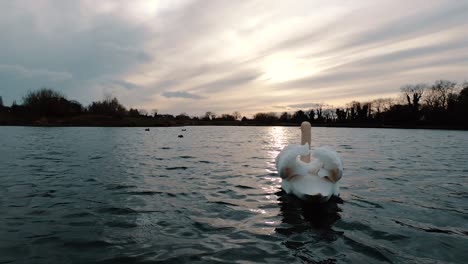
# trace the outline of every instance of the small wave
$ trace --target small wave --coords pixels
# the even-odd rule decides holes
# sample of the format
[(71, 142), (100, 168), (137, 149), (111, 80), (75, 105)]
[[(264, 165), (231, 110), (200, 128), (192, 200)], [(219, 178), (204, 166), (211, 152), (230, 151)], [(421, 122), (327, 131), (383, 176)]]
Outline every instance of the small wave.
[(82, 249), (89, 248), (93, 249), (105, 247), (112, 246), (112, 243), (107, 242), (102, 240), (98, 240), (82, 241), (75, 240), (71, 241), (65, 241), (63, 244), (64, 246), (69, 247), (77, 248)]
[(196, 158), (192, 156), (188, 156), (184, 155), (183, 156), (179, 156), (179, 158), (184, 159), (191, 159)]
[(208, 232), (219, 232), (225, 230), (235, 230), (235, 228), (233, 227), (216, 227), (210, 224), (201, 222), (199, 221), (194, 221), (193, 226), (199, 230), (205, 233)]
[(127, 192), (123, 194), (138, 195), (151, 195), (164, 194), (164, 192), (157, 191), (153, 191), (147, 190), (149, 191), (137, 191)]
[(50, 213), (49, 211), (45, 210), (32, 210), (34, 211), (30, 211), (30, 212), (26, 214), (29, 215), (49, 215)]
[(74, 213), (68, 214), (63, 216), (63, 218), (78, 218), (91, 216), (94, 215), (88, 212), (80, 212), (78, 213)]
[[(370, 205), (374, 207), (374, 208), (383, 209), (384, 207), (379, 204), (363, 199), (363, 198), (356, 195), (352, 195), (352, 196), (354, 199), (350, 201), (347, 201), (351, 204), (354, 204), (360, 207), (364, 207), (366, 206), (361, 206), (359, 203), (362, 203)], [(358, 203), (352, 202), (354, 201), (358, 202)]]
[(106, 190), (117, 190), (124, 189), (135, 188), (138, 186), (132, 185), (127, 185), (115, 184), (117, 185), (112, 185), (108, 187), (106, 187)]
[(33, 244), (37, 244), (42, 245), (46, 243), (55, 242), (59, 240), (60, 240), (60, 238), (56, 236), (46, 235), (48, 236), (39, 237), (32, 239), (31, 243)]
[(124, 263), (144, 263), (145, 259), (144, 257), (140, 256), (124, 256), (120, 257), (110, 258), (107, 259), (95, 262), (95, 263), (100, 264), (105, 264)]
[(86, 226), (84, 227), (89, 226), (93, 226), (95, 225), (95, 221), (80, 221), (78, 222), (69, 222), (68, 225), (70, 226), (77, 227)]
[(447, 229), (443, 229), (431, 226), (425, 225), (427, 226), (406, 223), (403, 222), (398, 220), (392, 220), (396, 223), (402, 226), (404, 226), (420, 230), (431, 233), (439, 233), (446, 234), (459, 235), (466, 236), (468, 235), (468, 231), (464, 230), (460, 230), (454, 229), (453, 230)]
[(109, 208), (101, 208), (96, 211), (99, 213), (104, 213), (120, 215), (133, 214), (137, 213), (138, 212), (134, 210), (129, 208), (107, 207)]
[(112, 221), (109, 221), (104, 224), (109, 227), (126, 228), (133, 228), (138, 227), (138, 225), (132, 222), (113, 221)]
[(256, 189), (256, 188), (244, 185), (235, 185), (235, 187), (242, 189)]
[(167, 167), (166, 170), (186, 170), (189, 168), (184, 166), (179, 166), (177, 167)]
[(238, 206), (238, 205), (231, 203), (223, 201), (209, 201), (209, 203), (212, 203), (225, 205), (234, 206)]
[(57, 206), (61, 206), (71, 204), (68, 202), (57, 202), (59, 203), (55, 203), (49, 206), (48, 207), (48, 208), (52, 208)]
[(386, 256), (377, 248), (373, 245), (367, 245), (355, 239), (350, 237), (351, 236), (344, 235), (343, 237), (346, 244), (347, 244), (352, 247), (355, 251), (360, 252), (368, 256), (378, 260), (380, 261), (384, 261), (388, 263), (392, 263), (392, 261)]

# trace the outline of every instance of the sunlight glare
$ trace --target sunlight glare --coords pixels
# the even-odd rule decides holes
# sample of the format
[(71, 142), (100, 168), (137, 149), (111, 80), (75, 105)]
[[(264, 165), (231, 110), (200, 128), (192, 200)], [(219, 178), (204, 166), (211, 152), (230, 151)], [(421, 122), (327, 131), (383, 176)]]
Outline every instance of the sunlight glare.
[(284, 53), (277, 53), (267, 57), (264, 62), (263, 68), (265, 72), (264, 77), (267, 80), (273, 82), (283, 82), (291, 80), (297, 79), (308, 76), (313, 75), (321, 71), (321, 69), (316, 65), (309, 60), (298, 58), (290, 54)]

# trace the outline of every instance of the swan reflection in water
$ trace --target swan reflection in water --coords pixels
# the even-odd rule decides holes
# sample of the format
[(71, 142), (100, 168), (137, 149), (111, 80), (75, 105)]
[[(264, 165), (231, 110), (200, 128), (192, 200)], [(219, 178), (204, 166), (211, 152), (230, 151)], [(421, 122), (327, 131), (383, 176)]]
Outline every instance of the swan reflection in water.
[(295, 234), (308, 234), (312, 233), (315, 238), (322, 240), (334, 241), (341, 232), (334, 231), (332, 228), (336, 221), (341, 219), (340, 213), (341, 209), (338, 205), (343, 203), (343, 201), (340, 197), (333, 196), (326, 202), (321, 202), (313, 200), (304, 201), (292, 195), (286, 194), (283, 190), (277, 193), (280, 209), (280, 213), (282, 217), (282, 223), (287, 224), (276, 228), (275, 231), (280, 234), (288, 236)]

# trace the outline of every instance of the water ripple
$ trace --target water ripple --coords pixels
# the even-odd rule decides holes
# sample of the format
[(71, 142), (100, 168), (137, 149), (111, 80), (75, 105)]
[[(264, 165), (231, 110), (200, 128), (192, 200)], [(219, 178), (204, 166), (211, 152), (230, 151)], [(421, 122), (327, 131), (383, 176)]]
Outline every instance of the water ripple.
[(330, 145), (342, 155), (346, 170), (341, 185), (341, 199), (335, 199), (321, 206), (303, 202), (282, 192), (274, 161), (275, 157), (284, 146), (298, 141), (299, 129), (290, 127), (190, 127), (182, 140), (177, 137), (181, 128), (152, 128), (150, 134), (139, 128), (49, 128), (3, 127), (0, 132), (2, 138), (0, 196), (0, 263), (292, 263), (463, 263), (468, 257), (466, 246), (468, 242), (468, 190), (466, 179), (468, 153), (467, 132), (457, 131), (327, 128), (314, 128), (312, 146)]

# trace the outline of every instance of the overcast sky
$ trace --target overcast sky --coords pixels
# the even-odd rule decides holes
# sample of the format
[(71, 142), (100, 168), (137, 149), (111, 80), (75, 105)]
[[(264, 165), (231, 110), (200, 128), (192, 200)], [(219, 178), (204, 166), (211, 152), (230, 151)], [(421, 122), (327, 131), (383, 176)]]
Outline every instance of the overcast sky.
[(150, 109), (156, 108), (162, 113), (200, 115), (209, 110), (219, 114), (237, 111), (247, 115), (262, 111), (292, 111), (322, 103), (340, 106), (350, 101), (395, 96), (402, 84), (424, 82), (431, 83), (439, 78), (462, 82), (468, 79), (468, 1), (390, 0), (258, 1), (227, 0), (95, 1), (0, 0), (0, 95), (6, 105), (15, 100), (19, 103), (27, 91), (46, 86), (61, 91), (70, 99), (75, 99), (86, 105), (107, 95), (115, 96), (127, 107)]

